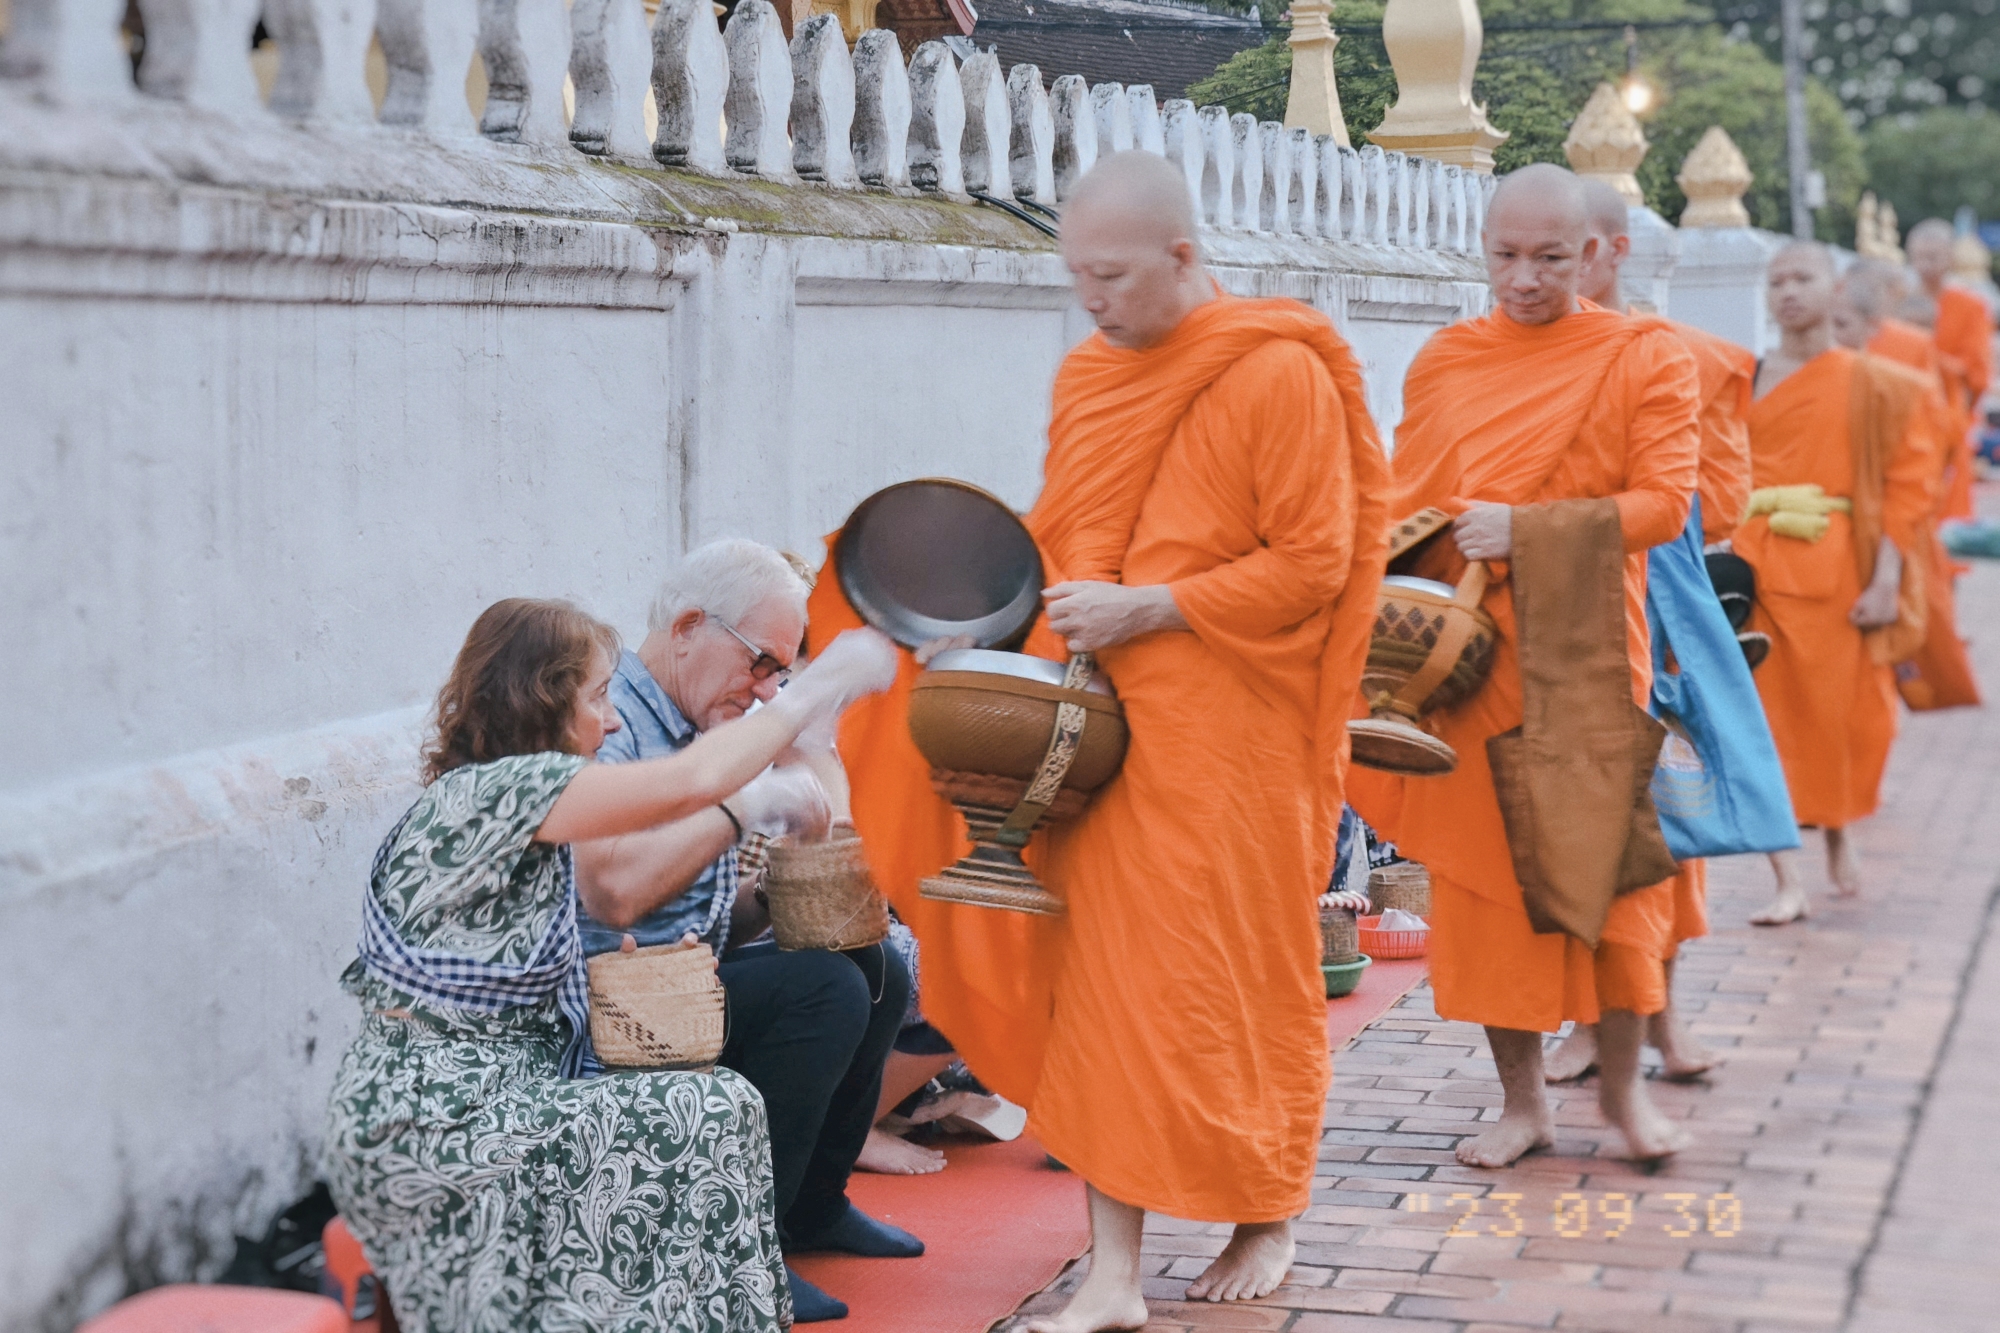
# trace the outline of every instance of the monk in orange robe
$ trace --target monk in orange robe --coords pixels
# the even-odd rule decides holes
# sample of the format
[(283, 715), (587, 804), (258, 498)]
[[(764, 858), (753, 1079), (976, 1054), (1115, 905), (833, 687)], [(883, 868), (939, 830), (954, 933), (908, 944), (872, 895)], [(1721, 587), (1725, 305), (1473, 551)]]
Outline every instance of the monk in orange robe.
[(1929, 329), (1947, 385), (1947, 403), (1959, 417), (1957, 434), (1951, 443), (1948, 488), (1941, 511), (1944, 518), (1969, 520), (1975, 517), (1971, 497), (1972, 461), (1971, 434), (1979, 403), (1991, 383), (1993, 318), (1984, 300), (1973, 292), (1949, 284), (1955, 235), (1951, 224), (1942, 218), (1928, 218), (1912, 226), (1906, 240), (1908, 259), (1920, 282), (1920, 290), (1912, 294), (1908, 309), (1913, 322)]
[[(1068, 914), (1045, 922), (963, 905), (920, 902), (912, 921), (925, 949), (924, 1009), (990, 1086), (1029, 1107), (1031, 1132), (1088, 1183), (1093, 1255), (1089, 1276), (1063, 1313), (1030, 1326), (1045, 1333), (1078, 1333), (1145, 1324), (1139, 1250), (1145, 1209), (1237, 1226), (1225, 1250), (1187, 1290), (1190, 1300), (1264, 1297), (1283, 1281), (1295, 1252), (1290, 1220), (1308, 1208), (1330, 1074), (1316, 901), (1329, 882), (1346, 764), (1345, 723), (1358, 689), (1386, 547), (1389, 470), (1366, 410), (1359, 366), (1325, 317), (1295, 302), (1224, 297), (1202, 267), (1185, 179), (1162, 158), (1138, 151), (1103, 158), (1064, 210), (1062, 252), (1098, 332), (1070, 353), (1057, 378), (1043, 493), (1027, 520), (1048, 565), (1047, 625), (1067, 651), (1092, 652), (1120, 695), (1132, 739), (1122, 768), (1077, 819), (1048, 833), (1038, 870)], [(887, 869), (873, 839), (920, 805), (906, 744), (849, 725), (840, 738), (854, 784), (854, 814), (879, 879), (902, 906), (912, 855)], [(918, 874), (935, 872), (958, 848), (944, 838), (925, 845)], [(820, 605), (812, 633), (838, 624), (840, 608)]]
[[(1751, 489), (1747, 419), (1756, 358), (1742, 346), (1688, 325), (1669, 321), (1671, 329), (1696, 359), (1701, 407), (1697, 490), (1705, 544), (1726, 541), (1736, 528)], [(1607, 309), (1631, 314), (1620, 287), (1620, 270), (1631, 249), (1628, 207), (1622, 195), (1599, 180), (1584, 180), (1590, 230), (1600, 248), (1583, 273), (1580, 296)], [(1693, 1079), (1712, 1069), (1717, 1061), (1690, 1033), (1673, 1004), (1674, 955), (1664, 961), (1666, 1006), (1648, 1019), (1645, 1041), (1661, 1053), (1664, 1076), (1677, 1080)], [(1676, 956), (1682, 942), (1708, 934), (1705, 860), (1683, 861), (1674, 881), (1671, 941)], [(1545, 1079), (1552, 1083), (1583, 1077), (1597, 1068), (1596, 1024), (1579, 1022), (1565, 1040), (1545, 1058)]]
[[(1755, 676), (1801, 825), (1825, 830), (1829, 875), (1841, 895), (1859, 891), (1860, 876), (1849, 825), (1874, 811), (1897, 719), (1892, 662), (1915, 651), (1922, 637), (1921, 563), (1914, 557), (1932, 504), (1934, 468), (1921, 415), (1923, 383), (1902, 369), (1835, 345), (1831, 317), (1836, 284), (1832, 255), (1814, 242), (1792, 242), (1775, 254), (1767, 270), (1768, 302), (1782, 342), (1762, 363), (1750, 418), (1754, 487), (1750, 512), (1732, 546), (1757, 572), (1757, 600), (1752, 623), (1772, 637), (1771, 653)], [(1779, 885), (1775, 900), (1751, 921), (1774, 926), (1806, 916), (1808, 905), (1795, 850), (1771, 856)]]
[[(1443, 566), (1414, 572), (1451, 580), (1466, 560), (1504, 561), (1511, 551), (1512, 506), (1609, 496), (1617, 503), (1624, 538), (1627, 642), (1634, 701), (1643, 704), (1650, 688), (1650, 643), (1644, 607), (1646, 551), (1682, 533), (1697, 483), (1700, 393), (1696, 361), (1666, 321), (1614, 312), (1578, 298), (1578, 288), (1598, 249), (1580, 182), (1562, 169), (1541, 163), (1510, 174), (1493, 194), (1483, 244), (1497, 311), (1434, 334), (1409, 371), (1393, 460), (1398, 515), (1434, 506), (1456, 513), (1456, 551), (1442, 550)], [(1458, 768), (1442, 777), (1398, 778), (1356, 770), (1350, 799), (1364, 817), (1430, 870), (1433, 886), (1432, 982), (1440, 1015), (1484, 1024), (1506, 1096), (1501, 1121), (1455, 1150), (1465, 1164), (1497, 1168), (1553, 1141), (1540, 1038), (1570, 1020), (1599, 1023), (1600, 1107), (1638, 1159), (1656, 1159), (1684, 1147), (1688, 1136), (1653, 1105), (1640, 1078), (1639, 1055), (1646, 1018), (1665, 1007), (1664, 960), (1673, 953), (1674, 889), (1671, 879), (1615, 898), (1595, 950), (1569, 935), (1533, 931), (1516, 876), (1486, 748), (1487, 740), (1522, 724), (1524, 712), (1512, 587), (1495, 577), (1482, 603), (1501, 631), (1491, 676), (1473, 697), (1434, 719), (1437, 734), (1457, 751)]]
[(1912, 370), (1924, 385), (1922, 417), (1929, 435), (1928, 447), (1936, 469), (1932, 479), (1935, 501), (1924, 534), (1917, 539), (1918, 555), (1923, 561), (1926, 616), (1924, 644), (1914, 658), (1896, 668), (1898, 688), (1908, 706), (1917, 710), (1978, 705), (1982, 698), (1958, 625), (1954, 596), (1955, 564), (1936, 531), (1953, 496), (1956, 473), (1968, 464), (1955, 444), (1966, 432), (1962, 418), (1951, 410), (1937, 352), (1925, 331), (1887, 314), (1900, 303), (1902, 281), (1897, 271), (1876, 260), (1856, 260), (1840, 277), (1830, 320), (1836, 342)]

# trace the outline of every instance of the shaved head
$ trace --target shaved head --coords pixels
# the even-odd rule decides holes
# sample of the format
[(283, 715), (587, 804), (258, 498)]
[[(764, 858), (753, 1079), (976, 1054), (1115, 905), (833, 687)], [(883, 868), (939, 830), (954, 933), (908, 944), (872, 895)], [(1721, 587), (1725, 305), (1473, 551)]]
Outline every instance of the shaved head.
[(1927, 218), (1911, 227), (1904, 242), (1911, 266), (1922, 280), (1926, 290), (1934, 295), (1951, 269), (1955, 231), (1950, 223), (1940, 218)]
[(1622, 263), (1630, 254), (1631, 243), (1629, 235), (1627, 204), (1622, 196), (1608, 184), (1595, 179), (1581, 179), (1589, 231), (1597, 239), (1598, 247), (1595, 257), (1584, 266), (1579, 283), (1579, 295), (1605, 308), (1622, 311), (1625, 307), (1619, 276)]
[(1836, 286), (1836, 269), (1831, 250), (1816, 241), (1792, 240), (1781, 247), (1771, 258), (1767, 270), (1767, 302), (1775, 322), (1787, 333), (1802, 334), (1828, 325)]
[(1060, 248), (1078, 298), (1108, 342), (1124, 348), (1148, 348), (1167, 336), (1194, 308), (1214, 298), (1214, 289), (1200, 259), (1192, 197), (1183, 172), (1160, 156), (1138, 150), (1115, 153), (1100, 160), (1080, 181), (1064, 210), (1060, 230)]
[(1528, 326), (1551, 323), (1574, 311), (1586, 271), (1602, 248), (1589, 229), (1589, 206), (1582, 182), (1571, 172), (1550, 163), (1528, 165), (1502, 178), (1489, 204), (1483, 240), (1490, 282), (1497, 303), (1508, 318)]
[(1841, 300), (1872, 323), (1889, 316), (1900, 303), (1905, 293), (1906, 286), (1901, 271), (1879, 260), (1863, 258), (1854, 262), (1839, 279), (1838, 288)]

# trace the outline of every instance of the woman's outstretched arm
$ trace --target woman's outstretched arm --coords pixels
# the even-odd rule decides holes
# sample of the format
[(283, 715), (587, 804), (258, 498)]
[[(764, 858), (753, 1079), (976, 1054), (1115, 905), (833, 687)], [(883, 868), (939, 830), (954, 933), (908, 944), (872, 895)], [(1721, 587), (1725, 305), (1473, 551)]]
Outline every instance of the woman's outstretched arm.
[(622, 835), (686, 817), (728, 798), (765, 769), (815, 720), (837, 714), (856, 698), (885, 690), (894, 679), (897, 660), (893, 644), (877, 631), (862, 628), (841, 634), (770, 703), (742, 718), (714, 729), (674, 755), (633, 763), (588, 765), (573, 778), (537, 831), (537, 842), (562, 843)]

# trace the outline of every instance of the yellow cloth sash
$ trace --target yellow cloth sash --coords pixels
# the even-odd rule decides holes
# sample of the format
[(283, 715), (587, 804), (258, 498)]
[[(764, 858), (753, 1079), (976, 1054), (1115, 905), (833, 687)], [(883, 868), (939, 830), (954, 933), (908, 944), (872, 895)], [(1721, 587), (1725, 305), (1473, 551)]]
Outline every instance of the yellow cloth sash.
[(1829, 513), (1852, 513), (1852, 502), (1846, 497), (1828, 497), (1817, 483), (1760, 488), (1752, 492), (1742, 521), (1746, 523), (1758, 514), (1769, 515), (1768, 524), (1772, 533), (1809, 542), (1818, 542), (1830, 528)]

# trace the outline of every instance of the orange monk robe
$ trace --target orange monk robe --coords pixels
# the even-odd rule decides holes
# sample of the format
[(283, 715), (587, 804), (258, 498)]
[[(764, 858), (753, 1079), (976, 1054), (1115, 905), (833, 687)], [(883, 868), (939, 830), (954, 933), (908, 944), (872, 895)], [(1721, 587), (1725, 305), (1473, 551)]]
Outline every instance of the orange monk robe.
[(1951, 448), (1953, 470), (1943, 508), (1944, 518), (1970, 520), (1975, 517), (1971, 496), (1972, 456), (1971, 432), (1976, 418), (1977, 406), (1991, 382), (1993, 318), (1984, 301), (1973, 292), (1948, 285), (1940, 290), (1936, 299), (1936, 316), (1932, 337), (1947, 384), (1947, 398), (1958, 417), (1958, 431)]
[(1330, 876), (1346, 761), (1346, 720), (1359, 686), (1386, 547), (1389, 472), (1366, 408), (1359, 367), (1324, 317), (1295, 302), (1220, 299), (1199, 308), (1157, 347), (1119, 350), (1095, 335), (1069, 354), (1056, 383), (1045, 487), (1028, 523), (1055, 566), (1070, 578), (1168, 586), (1191, 631), (1151, 634), (1097, 654), (1123, 703), (1132, 738), (1122, 769), (1075, 822), (1051, 831), (1043, 875), (1068, 904), (1044, 1062), (1029, 1125), (1051, 1153), (1112, 1198), (1184, 1218), (1256, 1223), (1294, 1217), (1309, 1205), (1330, 1071), (1316, 901)]
[(1751, 488), (1748, 413), (1752, 402), (1756, 360), (1753, 353), (1733, 342), (1685, 324), (1669, 323), (1672, 330), (1695, 358), (1701, 403), (1697, 491), (1700, 495), (1704, 543), (1724, 541), (1734, 530), (1746, 506)]
[[(1681, 533), (1697, 483), (1700, 394), (1695, 360), (1665, 322), (1651, 317), (1627, 318), (1584, 302), (1580, 310), (1546, 326), (1522, 326), (1500, 312), (1444, 329), (1428, 342), (1409, 371), (1393, 463), (1399, 516), (1433, 505), (1455, 513), (1477, 500), (1516, 505), (1580, 498), (1615, 498), (1625, 534), (1628, 647), (1635, 701), (1643, 703), (1651, 684), (1650, 643), (1644, 609), (1646, 550)], [(1458, 754), (1458, 768), (1444, 777), (1400, 778), (1356, 769), (1349, 800), (1408, 855), (1427, 866), (1433, 881), (1431, 976), (1440, 1015), (1509, 1029), (1553, 1031), (1565, 1020), (1596, 1021), (1599, 1005), (1652, 1014), (1665, 1006), (1663, 962), (1672, 952), (1673, 881), (1625, 894), (1614, 900), (1596, 954), (1571, 936), (1533, 932), (1515, 876), (1486, 751), (1486, 740), (1523, 723), (1511, 585), (1496, 578), (1483, 601), (1501, 631), (1491, 676), (1473, 698), (1435, 719), (1436, 731)], [(1446, 540), (1427, 553), (1441, 562), (1418, 572), (1454, 580), (1463, 563)]]
[[(1700, 396), (1698, 482), (1704, 542), (1713, 544), (1731, 537), (1749, 500), (1751, 474), (1748, 417), (1754, 394), (1755, 356), (1739, 344), (1676, 321), (1670, 326), (1696, 360)], [(1672, 945), (1708, 934), (1705, 860), (1684, 861), (1673, 881)]]
[[(1918, 554), (1926, 563), (1924, 588), (1927, 606), (1924, 645), (1907, 669), (1913, 682), (1903, 690), (1912, 707), (1973, 706), (1981, 702), (1977, 680), (1958, 629), (1954, 594), (1955, 564), (1937, 534), (1936, 522), (1952, 516), (1948, 511), (1961, 500), (1960, 491), (1970, 473), (1969, 433), (1962, 419), (1951, 410), (1937, 352), (1925, 330), (1899, 320), (1885, 319), (1867, 345), (1867, 352), (1915, 371), (1933, 387), (1925, 396), (1925, 416), (1930, 428), (1930, 449), (1936, 468), (1932, 480), (1936, 499), (1926, 533), (1917, 539)], [(1969, 507), (1969, 488), (1962, 502)]]
[[(1849, 515), (1834, 513), (1825, 537), (1814, 543), (1771, 533), (1765, 515), (1741, 526), (1732, 545), (1755, 570), (1757, 594), (1752, 625), (1772, 637), (1771, 651), (1755, 677), (1801, 825), (1841, 827), (1874, 811), (1897, 717), (1893, 670), (1877, 663), (1848, 614), (1862, 591)], [(1852, 496), (1855, 480), (1850, 414), (1857, 353), (1836, 347), (1814, 358), (1755, 403), (1750, 416), (1755, 487), (1817, 483), (1829, 497)], [(1909, 558), (1921, 558), (1920, 538), (1932, 502), (1931, 461), (1922, 423), (1914, 421), (1889, 458), (1883, 485), (1883, 533)]]

